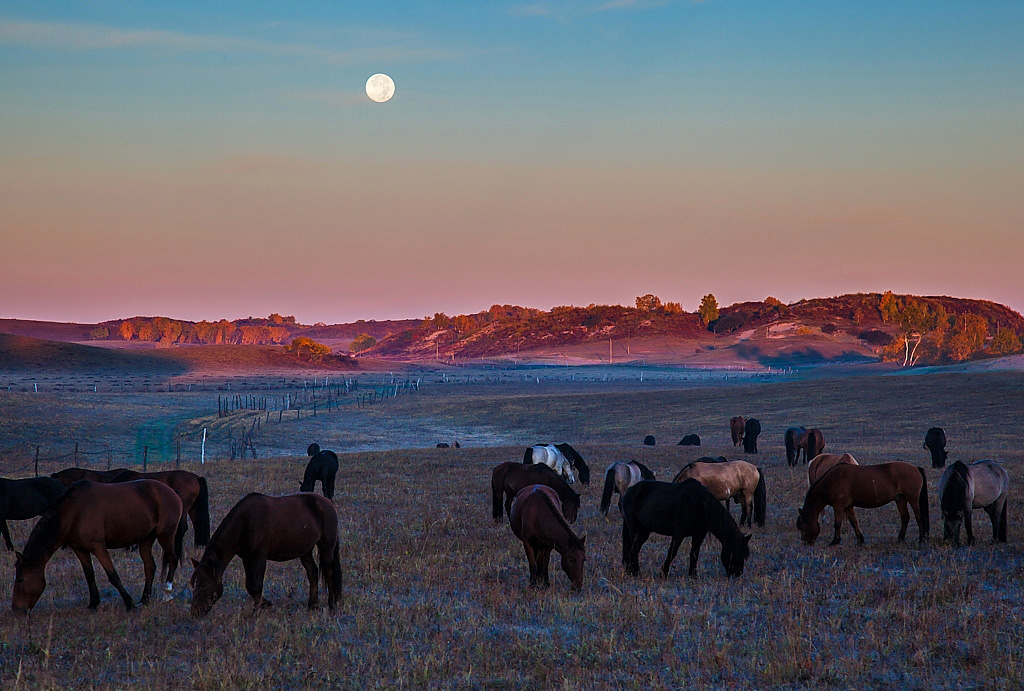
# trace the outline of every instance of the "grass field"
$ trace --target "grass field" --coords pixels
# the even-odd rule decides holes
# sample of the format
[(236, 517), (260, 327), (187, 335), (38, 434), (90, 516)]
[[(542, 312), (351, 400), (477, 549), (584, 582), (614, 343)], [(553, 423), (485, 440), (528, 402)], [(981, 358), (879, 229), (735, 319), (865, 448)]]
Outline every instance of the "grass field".
[[(276, 607), (253, 617), (237, 560), (227, 571), (225, 596), (203, 621), (188, 616), (187, 567), (176, 579), (178, 599), (127, 613), (101, 574), (101, 610), (88, 613), (85, 582), (73, 554), (59, 551), (49, 565), (47, 590), (26, 623), (0, 613), (0, 685), (4, 688), (281, 688), (331, 685), (346, 688), (1024, 688), (1024, 559), (1020, 525), (1024, 375), (1007, 373), (845, 378), (713, 386), (599, 387), (574, 382), (540, 388), (521, 385), (431, 386), (389, 403), (270, 427), (265, 446), (295, 451), (257, 460), (183, 464), (209, 478), (214, 526), (246, 492), (287, 493), (297, 488), (309, 439), (341, 451), (371, 436), (391, 450), (342, 453), (337, 503), (342, 527), (343, 599), (339, 611), (305, 612), (305, 575), (297, 562), (270, 565), (265, 591)], [(930, 425), (946, 427), (952, 459), (996, 458), (1011, 472), (1010, 543), (991, 546), (986, 515), (975, 512), (977, 546), (957, 550), (943, 545), (935, 487), (939, 472), (928, 467), (933, 536), (925, 546), (895, 543), (898, 521), (895, 506), (857, 512), (868, 543), (857, 547), (848, 526), (841, 546), (803, 546), (793, 524), (807, 484), (803, 468), (784, 467), (781, 433), (793, 423), (822, 428), (829, 451), (849, 451), (866, 463), (900, 459), (929, 466), (921, 441)], [(600, 475), (611, 461), (636, 457), (667, 480), (688, 459), (721, 453), (757, 462), (766, 472), (769, 503), (767, 526), (755, 529), (746, 570), (738, 580), (724, 577), (714, 537), (707, 538), (695, 579), (685, 576), (685, 546), (668, 579), (655, 577), (669, 541), (654, 536), (641, 552), (641, 578), (625, 577), (620, 564), (621, 522), (614, 506), (607, 519), (597, 514)], [(595, 473), (575, 529), (589, 539), (583, 592), (572, 593), (553, 556), (551, 590), (530, 591), (524, 551), (507, 526), (490, 520), (489, 470), (500, 461), (519, 459), (526, 443), (569, 440), (584, 454)], [(728, 445), (728, 418), (736, 413), (761, 418), (760, 454), (745, 457)], [(5, 431), (24, 423), (46, 432), (46, 407), (22, 407), (23, 393), (3, 398)], [(136, 554), (123, 552), (115, 558), (123, 580), (138, 598), (143, 571)], [(63, 398), (68, 408), (58, 425), (88, 423), (88, 406)], [(687, 432), (699, 433), (705, 444), (698, 449), (673, 445)], [(32, 521), (11, 523), (15, 543), (25, 544)], [(12, 587), (13, 558), (0, 560), (0, 583)], [(463, 449), (423, 448), (454, 437), (464, 441)], [(658, 436), (658, 447), (639, 446), (645, 433)]]

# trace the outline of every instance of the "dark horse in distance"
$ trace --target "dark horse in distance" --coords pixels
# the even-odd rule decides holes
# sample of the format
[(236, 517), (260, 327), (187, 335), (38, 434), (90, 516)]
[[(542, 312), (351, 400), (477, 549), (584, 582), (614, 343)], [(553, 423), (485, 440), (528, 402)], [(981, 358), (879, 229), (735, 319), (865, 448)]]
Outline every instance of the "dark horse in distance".
[(241, 558), (245, 574), (245, 587), (257, 609), (269, 607), (271, 603), (262, 596), (267, 562), (299, 559), (305, 569), (309, 584), (308, 609), (315, 609), (319, 603), (318, 570), (313, 554), (314, 548), (319, 552), (320, 567), (328, 594), (328, 607), (333, 609), (340, 598), (342, 583), (340, 560), (337, 512), (331, 500), (309, 492), (276, 497), (252, 493), (240, 500), (228, 513), (214, 533), (200, 561), (193, 560), (191, 613), (195, 617), (205, 616), (223, 593), (223, 573), (236, 555)]
[(43, 514), (66, 490), (65, 485), (58, 480), (48, 477), (34, 477), (36, 478), (14, 479), (0, 478), (0, 530), (6, 546), (9, 551), (14, 549), (7, 523), (8, 520), (26, 520)]
[(580, 495), (555, 471), (546, 465), (540, 464), (525, 465), (520, 463), (506, 462), (498, 465), (492, 471), (491, 485), (492, 491), (492, 517), (496, 523), (502, 522), (503, 496), (505, 514), (510, 513), (512, 504), (517, 493), (524, 487), (539, 484), (551, 487), (558, 495), (561, 506), (561, 512), (571, 524), (576, 521), (580, 504)]
[[(796, 466), (800, 458), (801, 442), (807, 431), (803, 426), (795, 426), (787, 429), (784, 435), (784, 441), (786, 452), (787, 465), (791, 467)], [(805, 455), (804, 462), (807, 463), (809, 459)]]
[(553, 489), (545, 485), (530, 485), (520, 490), (513, 501), (509, 515), (512, 532), (522, 541), (528, 561), (531, 587), (550, 587), (549, 570), (550, 553), (554, 548), (561, 556), (561, 567), (569, 578), (572, 589), (578, 590), (582, 587), (586, 537), (580, 538), (574, 533), (559, 508), (559, 496)]
[(943, 428), (939, 427), (932, 427), (927, 432), (922, 447), (930, 451), (932, 460), (932, 468), (938, 468), (944, 467), (948, 456), (945, 448), (947, 441)]
[(741, 416), (735, 416), (730, 419), (730, 432), (733, 445), (736, 446), (742, 443), (744, 437), (745, 419)]
[(742, 533), (731, 515), (715, 497), (697, 480), (689, 479), (679, 483), (644, 481), (632, 486), (623, 498), (622, 560), (627, 573), (634, 576), (639, 575), (639, 551), (652, 533), (671, 536), (671, 543), (661, 570), (666, 577), (683, 538), (692, 535), (688, 574), (695, 575), (701, 546), (708, 532), (712, 533), (722, 545), (721, 561), (728, 576), (740, 576), (749, 555), (749, 537)]
[(300, 492), (315, 492), (315, 484), (319, 479), (322, 491), (325, 497), (333, 499), (335, 491), (335, 478), (340, 464), (337, 455), (332, 450), (321, 450), (318, 444), (312, 442), (307, 449), (307, 455), (311, 458), (305, 469), (303, 479), (300, 485)]
[(746, 420), (744, 428), (743, 443), (745, 453), (758, 453), (757, 446), (757, 438), (761, 431), (761, 426), (759, 422), (756, 418), (751, 418)]
[(115, 569), (108, 550), (136, 545), (144, 564), (145, 582), (140, 604), (146, 604), (150, 598), (156, 569), (152, 551), (154, 541), (160, 542), (163, 552), (162, 575), (170, 592), (182, 549), (179, 527), (182, 516), (182, 505), (177, 493), (162, 483), (150, 479), (114, 484), (83, 481), (75, 484), (52, 506), (34, 526), (23, 553), (16, 553), (15, 578), (12, 608), (17, 615), (25, 614), (35, 605), (45, 588), (45, 565), (60, 547), (70, 547), (81, 562), (90, 593), (89, 609), (96, 609), (100, 602), (91, 556), (95, 555), (111, 583), (121, 596), (127, 609), (131, 610), (134, 604)]

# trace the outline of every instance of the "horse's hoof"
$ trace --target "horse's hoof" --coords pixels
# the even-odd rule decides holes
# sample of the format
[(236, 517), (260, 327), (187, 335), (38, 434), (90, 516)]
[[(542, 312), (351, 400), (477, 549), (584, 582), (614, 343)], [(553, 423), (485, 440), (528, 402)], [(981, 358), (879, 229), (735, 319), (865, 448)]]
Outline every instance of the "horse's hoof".
[(840, 538), (837, 538), (832, 540), (829, 544), (831, 546), (836, 546), (840, 544), (841, 540)]

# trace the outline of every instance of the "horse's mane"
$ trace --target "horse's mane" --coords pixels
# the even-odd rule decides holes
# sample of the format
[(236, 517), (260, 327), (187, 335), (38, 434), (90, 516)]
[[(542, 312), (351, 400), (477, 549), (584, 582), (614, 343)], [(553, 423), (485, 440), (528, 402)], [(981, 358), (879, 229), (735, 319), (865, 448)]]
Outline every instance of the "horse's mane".
[(46, 561), (54, 551), (54, 546), (60, 537), (61, 526), (59, 510), (71, 492), (70, 488), (56, 500), (42, 515), (33, 528), (24, 549), (23, 555), (24, 563), (29, 567)]
[(232, 527), (233, 520), (237, 514), (243, 510), (243, 505), (247, 503), (249, 498), (267, 496), (257, 492), (251, 492), (244, 497), (231, 508), (222, 520), (207, 543), (207, 551), (211, 550), (220, 558), (219, 542), (222, 537), (223, 533), (228, 527)]
[(634, 460), (629, 462), (635, 466), (641, 471), (641, 480), (647, 480), (651, 481), (655, 480), (655, 474), (646, 466), (640, 462)]
[(701, 498), (702, 510), (711, 532), (725, 546), (726, 539), (734, 543), (742, 539), (743, 535), (731, 514), (701, 483), (700, 487), (705, 491)]
[(969, 469), (962, 461), (957, 461), (950, 466), (944, 490), (940, 500), (941, 508), (944, 512), (961, 510), (965, 508)]
[(561, 507), (555, 503), (548, 493), (544, 492), (540, 492), (544, 496), (544, 501), (551, 507), (556, 518), (560, 524), (567, 532), (569, 536), (568, 544), (571, 545), (575, 542), (579, 542), (579, 538), (575, 534), (564, 515), (563, 515)]

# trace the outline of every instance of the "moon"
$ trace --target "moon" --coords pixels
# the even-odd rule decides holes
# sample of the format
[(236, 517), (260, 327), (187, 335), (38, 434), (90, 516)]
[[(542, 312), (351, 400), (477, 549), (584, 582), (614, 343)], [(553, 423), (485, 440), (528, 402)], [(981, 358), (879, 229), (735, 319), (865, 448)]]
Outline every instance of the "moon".
[(382, 103), (391, 99), (395, 92), (395, 84), (391, 77), (386, 74), (378, 73), (373, 75), (367, 80), (365, 88), (366, 94), (371, 100), (378, 103)]

